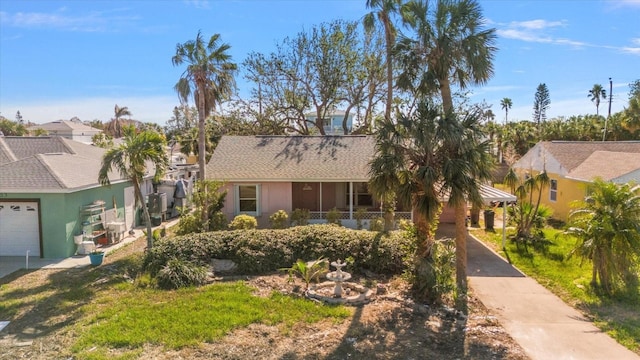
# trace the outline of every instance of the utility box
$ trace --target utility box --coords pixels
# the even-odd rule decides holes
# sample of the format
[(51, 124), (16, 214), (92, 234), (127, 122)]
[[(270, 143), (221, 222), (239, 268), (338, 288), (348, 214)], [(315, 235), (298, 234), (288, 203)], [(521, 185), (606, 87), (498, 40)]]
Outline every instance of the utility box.
[(151, 214), (164, 214), (167, 210), (167, 200), (166, 193), (153, 193), (148, 196), (148, 209)]

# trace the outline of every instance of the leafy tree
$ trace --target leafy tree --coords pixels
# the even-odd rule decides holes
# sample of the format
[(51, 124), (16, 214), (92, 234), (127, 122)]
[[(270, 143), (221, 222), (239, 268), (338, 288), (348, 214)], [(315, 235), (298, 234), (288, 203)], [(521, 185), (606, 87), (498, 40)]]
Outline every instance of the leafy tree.
[(629, 84), (630, 89), (629, 96), (629, 106), (623, 110), (622, 114), (623, 118), (623, 124), (627, 130), (633, 133), (638, 134), (633, 137), (636, 139), (640, 138), (640, 79)]
[[(367, 78), (359, 75), (364, 68), (358, 59), (363, 55), (358, 53), (360, 37), (356, 22), (334, 21), (316, 26), (307, 32), (300, 32), (295, 38), (285, 38), (275, 52), (268, 55), (252, 52), (243, 64), (247, 71), (247, 79), (256, 84), (258, 88), (253, 90), (254, 97), (257, 97), (260, 117), (268, 114), (282, 122), (288, 130), (307, 135), (316, 132), (324, 135), (324, 120), (328, 113), (336, 109), (339, 104), (347, 103), (348, 109), (356, 105), (349, 101), (362, 101), (362, 95), (356, 91), (367, 83)], [(313, 111), (315, 120), (307, 120), (309, 108)], [(348, 88), (356, 92), (349, 93)]]
[(108, 150), (104, 155), (99, 173), (98, 181), (104, 186), (110, 186), (109, 172), (113, 169), (117, 170), (123, 178), (125, 178), (133, 184), (136, 201), (139, 206), (142, 206), (143, 213), (147, 228), (147, 249), (151, 249), (153, 245), (153, 238), (150, 217), (146, 203), (141, 191), (141, 185), (148, 170), (148, 166), (155, 166), (154, 181), (159, 181), (169, 164), (164, 148), (166, 144), (164, 137), (155, 132), (147, 131), (136, 133), (136, 129), (132, 126), (126, 126), (122, 129), (124, 137), (121, 144)]
[(568, 227), (565, 233), (575, 236), (577, 240), (576, 247), (571, 254), (577, 254), (583, 259), (590, 260), (593, 264), (591, 284), (594, 288), (598, 286), (606, 293), (611, 294), (615, 292), (619, 281), (623, 282), (626, 286), (632, 288), (638, 285), (638, 261), (640, 254), (640, 186), (629, 184), (620, 185), (598, 179), (590, 186), (589, 194), (584, 200), (577, 203), (577, 207), (570, 213)]
[(0, 116), (0, 132), (6, 136), (24, 136), (29, 133), (24, 125), (20, 123), (12, 121)]
[(24, 124), (24, 120), (20, 112), (21, 111), (17, 111), (16, 116), (16, 122), (19, 124)]
[(197, 108), (183, 104), (179, 106), (175, 106), (172, 113), (173, 113), (172, 117), (167, 121), (167, 125), (165, 126), (164, 131), (168, 139), (174, 139), (176, 136), (184, 133), (197, 126)]
[(422, 287), (426, 284), (431, 284), (433, 273), (429, 261), (434, 240), (433, 235), (434, 225), (442, 205), (440, 199), (448, 195), (448, 205), (456, 208), (456, 280), (462, 300), (466, 292), (466, 230), (465, 221), (467, 200), (476, 205), (480, 205), (482, 201), (479, 191), (480, 184), (489, 178), (492, 161), (488, 151), (488, 143), (480, 140), (483, 135), (480, 126), (481, 113), (477, 111), (462, 115), (456, 115), (450, 112), (444, 114), (432, 105), (420, 102), (415, 113), (409, 116), (401, 115), (398, 119), (397, 124), (385, 122), (376, 135), (377, 142), (375, 156), (371, 163), (371, 189), (377, 197), (386, 197), (391, 190), (396, 193), (398, 201), (408, 207), (412, 208), (418, 242), (416, 253), (417, 260), (416, 273), (418, 290), (422, 297), (428, 298), (429, 287)]
[(92, 136), (92, 144), (98, 147), (107, 149), (113, 147), (114, 143), (112, 137), (103, 133), (98, 133)]
[(235, 87), (234, 75), (237, 68), (236, 64), (231, 61), (231, 56), (228, 52), (231, 46), (221, 42), (220, 34), (213, 34), (207, 43), (199, 30), (195, 40), (190, 40), (182, 44), (177, 44), (176, 53), (172, 58), (173, 66), (179, 66), (186, 62), (187, 66), (174, 88), (183, 104), (188, 103), (188, 99), (192, 94), (198, 109), (198, 152), (199, 174), (200, 180), (206, 180), (206, 168), (205, 155), (206, 119), (215, 108), (215, 106), (231, 96)]
[(588, 96), (592, 102), (594, 102), (595, 105), (597, 110), (596, 115), (599, 115), (599, 107), (601, 99), (606, 99), (606, 91), (602, 86), (601, 84), (594, 84), (591, 90), (589, 90)]
[(398, 80), (399, 87), (426, 96), (439, 92), (445, 112), (453, 111), (454, 107), (451, 86), (456, 85), (463, 90), (472, 84), (478, 85), (486, 83), (493, 76), (493, 58), (497, 49), (494, 45), (496, 39), (495, 28), (483, 29), (485, 22), (480, 5), (474, 0), (437, 1), (433, 10), (429, 7), (432, 2), (415, 0), (407, 3), (403, 8), (403, 19), (415, 33), (416, 38), (404, 37), (399, 40), (398, 49), (403, 67)]
[(513, 104), (511, 99), (506, 97), (502, 99), (500, 103), (501, 107), (505, 112), (505, 124), (507, 124), (508, 120), (508, 113), (510, 109), (511, 109)]
[(548, 88), (544, 82), (538, 85), (535, 95), (534, 104), (533, 121), (537, 124), (539, 133), (543, 132), (540, 125), (546, 121), (546, 112), (549, 107), (551, 102)]

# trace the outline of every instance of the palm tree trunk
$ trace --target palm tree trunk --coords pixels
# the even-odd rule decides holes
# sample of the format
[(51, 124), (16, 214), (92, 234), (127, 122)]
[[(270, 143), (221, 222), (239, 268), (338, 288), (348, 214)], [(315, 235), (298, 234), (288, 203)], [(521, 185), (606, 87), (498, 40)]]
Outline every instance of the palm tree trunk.
[(134, 191), (137, 198), (142, 207), (143, 213), (143, 217), (146, 225), (147, 233), (147, 250), (150, 250), (153, 246), (153, 239), (151, 219), (146, 202), (141, 192), (140, 186), (141, 185), (134, 181)]
[(387, 13), (382, 24), (384, 24), (386, 47), (387, 75), (387, 98), (385, 110), (385, 121), (391, 122), (391, 109), (393, 98), (393, 73), (392, 54), (393, 38), (390, 20)]
[[(205, 147), (206, 139), (206, 124), (205, 101), (205, 87), (204, 80), (197, 81), (198, 95), (198, 115), (199, 119), (198, 146), (199, 180), (204, 182), (206, 178), (206, 145)], [(201, 218), (205, 231), (208, 231), (208, 207), (206, 191), (207, 191), (206, 186), (201, 188), (205, 193), (203, 197), (205, 199)]]
[(457, 297), (456, 306), (460, 311), (467, 312), (467, 276), (466, 272), (467, 266), (467, 251), (466, 247), (467, 231), (465, 223), (466, 215), (466, 204), (463, 202), (455, 206), (456, 248), (456, 271)]

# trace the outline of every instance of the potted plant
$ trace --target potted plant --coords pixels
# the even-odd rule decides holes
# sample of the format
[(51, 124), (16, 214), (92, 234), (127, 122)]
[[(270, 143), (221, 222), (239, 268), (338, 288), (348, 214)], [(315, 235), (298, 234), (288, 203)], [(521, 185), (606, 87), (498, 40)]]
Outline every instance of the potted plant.
[(102, 264), (104, 257), (104, 252), (101, 250), (96, 250), (98, 249), (91, 251), (89, 254), (90, 261), (92, 266), (98, 266)]

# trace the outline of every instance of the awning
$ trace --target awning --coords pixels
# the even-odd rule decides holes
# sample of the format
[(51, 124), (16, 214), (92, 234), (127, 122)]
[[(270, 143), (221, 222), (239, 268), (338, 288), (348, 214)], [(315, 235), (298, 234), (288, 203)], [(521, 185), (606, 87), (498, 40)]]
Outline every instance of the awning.
[(511, 194), (488, 185), (481, 185), (480, 190), (481, 195), (484, 202), (488, 203), (489, 202), (514, 202), (518, 199), (515, 195)]

